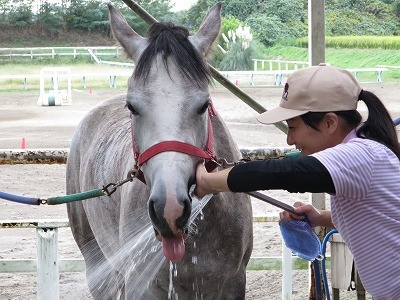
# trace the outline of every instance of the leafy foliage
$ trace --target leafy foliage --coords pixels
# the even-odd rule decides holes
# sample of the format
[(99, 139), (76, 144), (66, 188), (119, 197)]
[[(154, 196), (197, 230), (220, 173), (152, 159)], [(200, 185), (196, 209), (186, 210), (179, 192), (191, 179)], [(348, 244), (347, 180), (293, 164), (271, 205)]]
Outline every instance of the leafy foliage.
[[(108, 11), (105, 0), (0, 0), (0, 25), (4, 31), (15, 28), (26, 29), (34, 28), (39, 31), (53, 36), (63, 32), (74, 31), (93, 33), (102, 33), (105, 37), (110, 35)], [(300, 38), (307, 36), (308, 28), (308, 0), (224, 0), (222, 13), (223, 19), (222, 32), (226, 34), (231, 29), (236, 28), (240, 25), (250, 27), (254, 37), (252, 45), (271, 46), (278, 42), (289, 45)], [(325, 0), (326, 31), (327, 37), (346, 36), (400, 36), (400, 0)], [(220, 0), (199, 0), (188, 10), (176, 13), (171, 12), (172, 0), (135, 0), (139, 4), (159, 21), (173, 20), (173, 22), (185, 26), (193, 33), (200, 24), (207, 11)], [(114, 1), (114, 5), (122, 12), (131, 26), (141, 35), (145, 35), (148, 25), (121, 1)], [(221, 52), (215, 51), (212, 59), (217, 67), (223, 58)], [(379, 47), (397, 47), (395, 43), (387, 41), (385, 45)], [(347, 42), (340, 44), (339, 48), (346, 44), (350, 47), (354, 47), (354, 43)], [(361, 41), (358, 47), (365, 45)], [(221, 38), (218, 43), (223, 44)]]

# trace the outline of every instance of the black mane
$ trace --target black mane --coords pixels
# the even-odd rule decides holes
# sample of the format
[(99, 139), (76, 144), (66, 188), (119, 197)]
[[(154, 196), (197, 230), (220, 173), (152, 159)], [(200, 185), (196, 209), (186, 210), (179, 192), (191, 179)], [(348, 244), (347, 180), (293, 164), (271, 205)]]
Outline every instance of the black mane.
[(149, 74), (151, 63), (156, 56), (161, 53), (165, 67), (169, 73), (167, 58), (171, 57), (176, 63), (183, 75), (197, 85), (202, 86), (205, 82), (210, 83), (211, 81), (210, 73), (207, 65), (197, 50), (196, 50), (188, 39), (189, 33), (186, 28), (169, 23), (155, 23), (148, 29), (148, 36), (149, 44), (140, 57), (134, 72), (134, 79), (140, 79), (147, 80)]

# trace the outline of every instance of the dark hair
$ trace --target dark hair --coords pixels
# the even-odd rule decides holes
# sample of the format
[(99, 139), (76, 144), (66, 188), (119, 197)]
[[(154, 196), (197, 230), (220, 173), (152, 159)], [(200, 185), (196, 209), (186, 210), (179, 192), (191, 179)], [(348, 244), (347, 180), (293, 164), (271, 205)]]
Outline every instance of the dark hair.
[[(368, 119), (358, 128), (356, 133), (358, 138), (365, 138), (373, 140), (383, 144), (393, 151), (400, 160), (400, 146), (395, 126), (391, 117), (385, 106), (377, 96), (371, 92), (362, 90), (358, 99), (364, 101), (368, 109)], [(356, 110), (351, 110), (349, 111), (338, 111), (334, 113), (340, 117), (346, 122), (348, 126), (353, 128), (360, 124), (362, 120), (360, 113)], [(310, 112), (300, 116), (306, 125), (316, 130), (318, 130), (317, 126), (323, 119), (327, 112)]]
[(189, 79), (195, 84), (200, 87), (211, 82), (211, 77), (209, 69), (205, 61), (189, 40), (189, 31), (185, 28), (180, 26), (176, 26), (172, 23), (169, 22), (165, 23), (155, 23), (148, 29), (148, 37), (149, 45), (143, 52), (140, 57), (134, 72), (134, 79), (140, 79), (147, 80), (152, 62), (158, 54), (162, 54), (162, 60), (169, 74), (167, 59), (170, 57), (176, 62), (177, 66), (185, 77)]

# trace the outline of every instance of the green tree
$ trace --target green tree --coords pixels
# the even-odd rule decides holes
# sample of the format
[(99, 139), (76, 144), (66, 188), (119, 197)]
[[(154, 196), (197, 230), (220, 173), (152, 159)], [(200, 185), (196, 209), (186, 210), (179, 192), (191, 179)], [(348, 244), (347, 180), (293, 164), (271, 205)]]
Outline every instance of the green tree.
[(45, 2), (40, 7), (39, 13), (36, 16), (36, 22), (39, 28), (44, 31), (48, 32), (52, 35), (56, 34), (63, 29), (64, 23), (62, 12), (59, 6), (55, 4), (52, 4)]
[(24, 27), (29, 26), (32, 22), (32, 13), (31, 8), (33, 0), (17, 0), (13, 1), (1, 0), (0, 3), (0, 25), (4, 26), (19, 27)]
[[(138, 0), (137, 3), (148, 12), (156, 19), (160, 22), (170, 21), (174, 22), (175, 18), (175, 14), (171, 11), (172, 5), (170, 0)], [(137, 32), (142, 35), (146, 35), (147, 30), (149, 26), (136, 14), (129, 8), (124, 4), (120, 9), (121, 13), (123, 13), (127, 21), (132, 28)]]
[(179, 17), (178, 22), (189, 29), (189, 31), (193, 34), (195, 30), (199, 27), (205, 15), (210, 8), (218, 2), (217, 0), (198, 0), (194, 5), (189, 8), (189, 10), (179, 13)]
[(74, 1), (74, 5), (71, 5), (68, 12), (67, 23), (67, 29), (75, 29), (87, 31), (89, 32), (94, 31), (107, 31), (109, 14), (108, 9), (105, 3), (100, 0), (84, 0), (80, 1)]

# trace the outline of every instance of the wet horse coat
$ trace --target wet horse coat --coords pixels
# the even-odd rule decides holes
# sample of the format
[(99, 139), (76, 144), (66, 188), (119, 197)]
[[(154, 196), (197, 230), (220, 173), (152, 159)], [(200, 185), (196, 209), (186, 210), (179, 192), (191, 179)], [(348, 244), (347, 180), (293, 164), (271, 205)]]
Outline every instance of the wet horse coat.
[[(243, 194), (223, 193), (216, 195), (203, 210), (205, 218), (190, 226), (189, 221), (192, 205), (189, 189), (194, 182), (195, 169), (201, 158), (192, 155), (175, 151), (165, 151), (153, 156), (141, 166), (147, 184), (136, 179), (122, 186), (112, 196), (71, 203), (67, 207), (73, 235), (85, 259), (89, 289), (94, 299), (168, 299), (170, 285), (168, 261), (162, 256), (161, 241), (165, 252), (174, 255), (174, 246), (181, 246), (180, 241), (185, 240), (185, 251), (177, 254), (181, 260), (176, 263), (176, 276), (172, 276), (173, 292), (183, 299), (245, 299), (245, 269), (252, 250), (252, 215), (249, 197)], [(197, 33), (189, 37), (186, 29), (169, 24), (156, 24), (151, 27), (147, 38), (141, 37), (127, 24), (125, 18), (110, 4), (111, 26), (115, 36), (136, 64), (135, 71), (128, 83), (128, 93), (102, 102), (92, 109), (80, 123), (73, 137), (67, 164), (67, 193), (71, 194), (89, 190), (125, 178), (134, 165), (134, 150), (140, 153), (159, 143), (166, 141), (177, 141), (202, 149), (206, 148), (209, 132), (213, 129), (213, 153), (230, 161), (237, 161), (241, 155), (221, 118), (207, 113), (211, 104), (208, 86), (210, 79), (204, 58), (219, 32), (221, 19), (220, 14), (221, 5), (217, 4), (206, 15)]]

